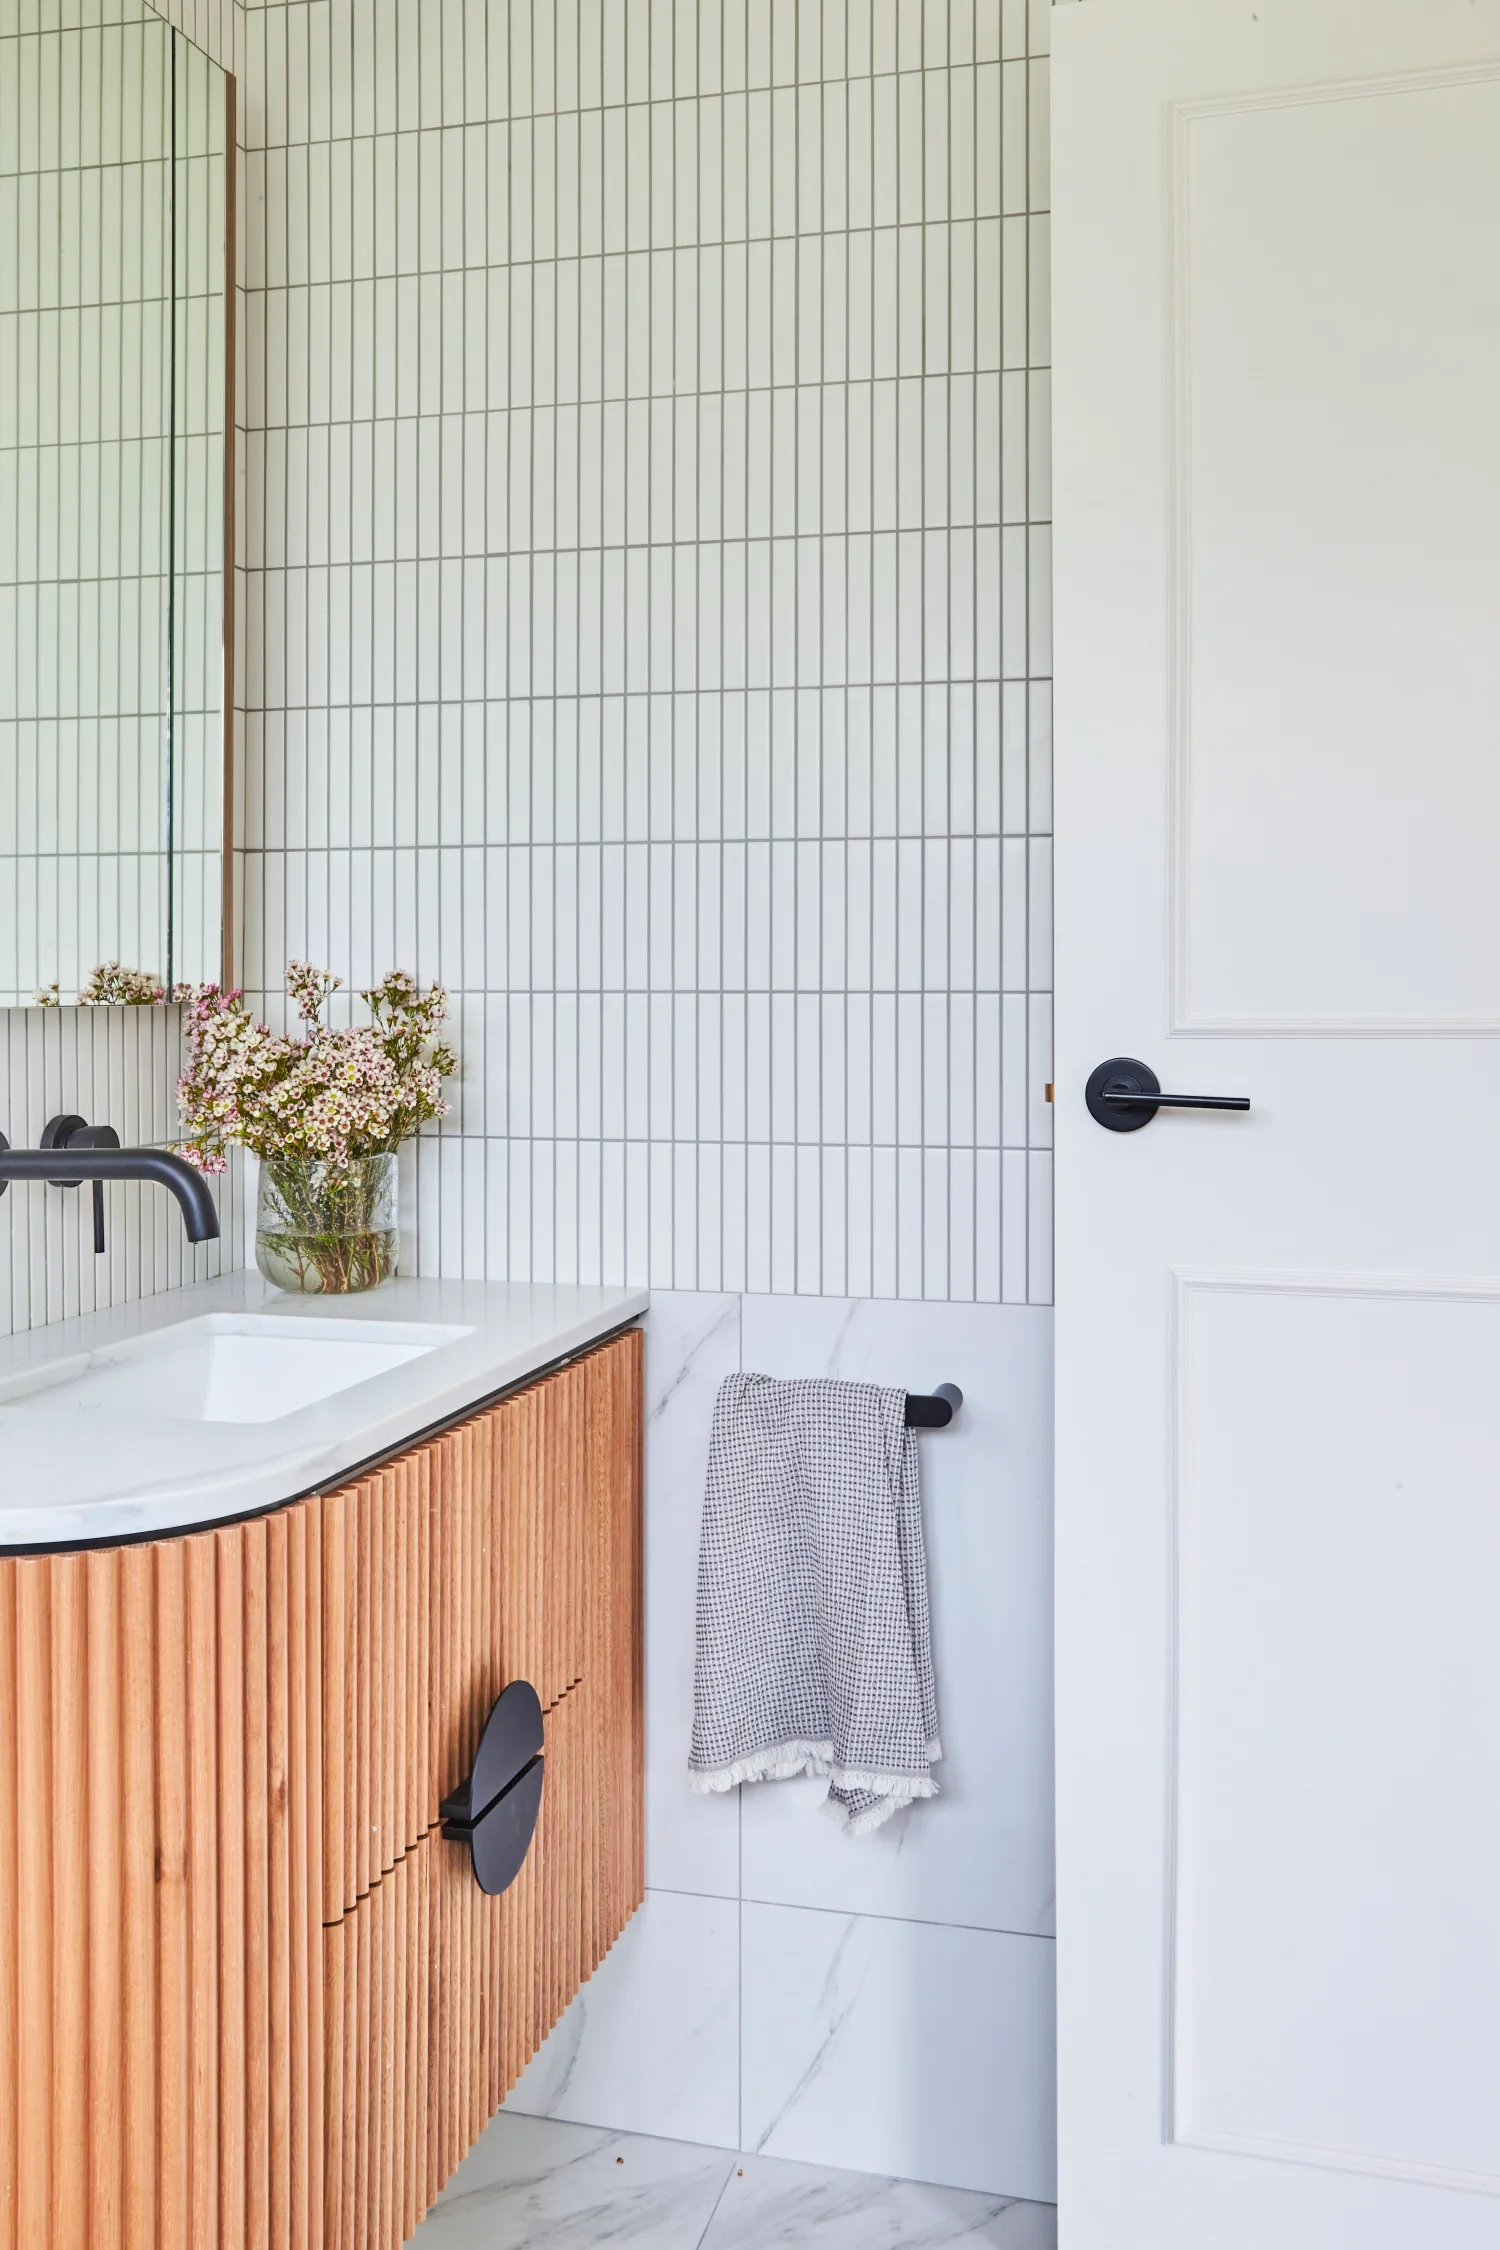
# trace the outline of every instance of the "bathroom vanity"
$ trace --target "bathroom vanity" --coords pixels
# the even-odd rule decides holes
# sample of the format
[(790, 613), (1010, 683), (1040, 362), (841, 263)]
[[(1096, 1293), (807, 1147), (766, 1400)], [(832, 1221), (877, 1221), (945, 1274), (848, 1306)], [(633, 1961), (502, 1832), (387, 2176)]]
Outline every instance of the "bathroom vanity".
[[(0, 1344), (0, 2249), (395, 2250), (643, 1896), (640, 1602), (642, 1292), (409, 1282), (338, 1302), (280, 1298), (240, 1275)], [(497, 1897), (479, 1889), (467, 1847), (442, 1833), (442, 1807), (465, 1783), (492, 1704), (512, 1681), (529, 1680), (541, 1702), (544, 1779), (537, 1830), (515, 1881)]]

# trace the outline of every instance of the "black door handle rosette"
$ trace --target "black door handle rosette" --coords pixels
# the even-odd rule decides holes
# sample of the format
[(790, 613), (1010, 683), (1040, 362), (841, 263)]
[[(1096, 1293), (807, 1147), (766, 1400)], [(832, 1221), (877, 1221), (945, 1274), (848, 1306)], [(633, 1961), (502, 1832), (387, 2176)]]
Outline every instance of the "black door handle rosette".
[(475, 1878), (483, 1892), (496, 1896), (512, 1885), (527, 1856), (537, 1824), (543, 1787), (543, 1713), (538, 1694), (524, 1679), (506, 1686), (486, 1722), (469, 1780), (440, 1806), (443, 1837), (470, 1847)]

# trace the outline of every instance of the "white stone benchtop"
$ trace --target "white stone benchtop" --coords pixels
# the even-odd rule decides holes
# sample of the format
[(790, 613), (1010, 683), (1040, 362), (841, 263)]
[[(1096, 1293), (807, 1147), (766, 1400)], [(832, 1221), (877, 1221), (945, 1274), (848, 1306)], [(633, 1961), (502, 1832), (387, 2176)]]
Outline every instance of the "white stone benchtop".
[(344, 1297), (282, 1295), (254, 1273), (240, 1273), (0, 1340), (0, 1550), (112, 1543), (197, 1528), (269, 1510), (305, 1493), (328, 1488), (359, 1465), (386, 1455), (638, 1318), (649, 1302), (645, 1289), (397, 1279), (371, 1292)]

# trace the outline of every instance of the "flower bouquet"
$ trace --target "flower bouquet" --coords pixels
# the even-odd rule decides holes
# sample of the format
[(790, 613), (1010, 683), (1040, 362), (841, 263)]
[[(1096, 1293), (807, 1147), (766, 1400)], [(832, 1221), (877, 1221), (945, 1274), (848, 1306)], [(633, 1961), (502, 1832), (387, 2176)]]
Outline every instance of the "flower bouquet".
[(336, 1029), (326, 1023), (327, 1003), (342, 981), (304, 963), (291, 963), (285, 984), (303, 1028), (297, 1036), (278, 1035), (250, 1015), (240, 994), (205, 985), (186, 998), (187, 1063), (177, 1093), (188, 1136), (182, 1152), (207, 1172), (224, 1171), (228, 1145), (242, 1145), (261, 1160), (255, 1262), (269, 1282), (293, 1292), (347, 1292), (371, 1288), (395, 1274), (397, 1245), (396, 1152), (400, 1144), (448, 1109), (440, 1085), (457, 1067), (452, 1049), (435, 1037), (447, 1013), (447, 995), (436, 985), (423, 994), (411, 976), (395, 970), (362, 996), (372, 1021)]

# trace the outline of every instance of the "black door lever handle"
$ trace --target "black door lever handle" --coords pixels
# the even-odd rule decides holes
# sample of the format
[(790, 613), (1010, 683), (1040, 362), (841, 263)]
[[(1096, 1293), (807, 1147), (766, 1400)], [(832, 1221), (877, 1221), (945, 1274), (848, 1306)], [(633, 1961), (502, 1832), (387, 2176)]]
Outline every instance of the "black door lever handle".
[(1086, 1104), (1093, 1119), (1107, 1129), (1118, 1132), (1137, 1131), (1150, 1122), (1161, 1107), (1247, 1112), (1252, 1106), (1248, 1097), (1213, 1095), (1165, 1095), (1153, 1070), (1133, 1058), (1115, 1057), (1101, 1064), (1091, 1074), (1086, 1085)]

